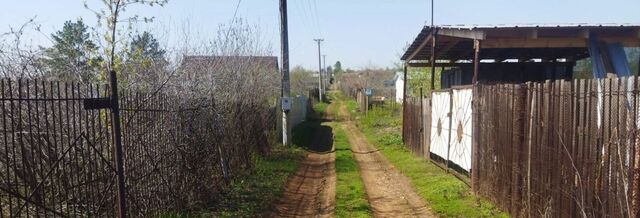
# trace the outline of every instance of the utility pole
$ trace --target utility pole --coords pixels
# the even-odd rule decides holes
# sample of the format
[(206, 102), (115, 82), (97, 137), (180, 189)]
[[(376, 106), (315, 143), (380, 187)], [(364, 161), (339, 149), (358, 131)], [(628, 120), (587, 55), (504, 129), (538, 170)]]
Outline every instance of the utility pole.
[(318, 53), (319, 75), (319, 80), (318, 78), (319, 84), (318, 83), (319, 91), (318, 89), (319, 95), (319, 101), (322, 102), (323, 100), (323, 93), (322, 88), (323, 84), (322, 79), (322, 70), (321, 51), (321, 42), (325, 41), (323, 40), (325, 39), (314, 39), (318, 44)]
[(327, 88), (326, 86), (330, 83), (328, 83), (330, 76), (328, 73), (326, 65), (326, 56), (328, 55), (322, 55), (323, 57), (323, 67), (324, 75), (325, 75), (323, 83), (324, 85), (324, 90), (325, 92)]
[(288, 100), (290, 93), (289, 68), (289, 55), (288, 32), (287, 4), (286, 0), (280, 0), (279, 9), (280, 7), (281, 29), (281, 54), (282, 62), (281, 73), (282, 78), (281, 103), (280, 101), (282, 112), (282, 145), (289, 145), (291, 134), (288, 122), (288, 108), (283, 107), (283, 102)]

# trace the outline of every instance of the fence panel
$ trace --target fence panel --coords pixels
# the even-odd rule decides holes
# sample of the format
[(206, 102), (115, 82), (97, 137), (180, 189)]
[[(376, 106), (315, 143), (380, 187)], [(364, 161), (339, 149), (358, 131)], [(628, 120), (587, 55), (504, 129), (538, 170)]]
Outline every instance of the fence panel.
[(83, 110), (82, 99), (106, 96), (106, 89), (93, 86), (82, 86), (72, 83), (49, 82), (33, 80), (19, 80), (15, 81), (4, 79), (0, 81), (0, 107), (3, 137), (0, 147), (0, 199), (1, 215), (10, 217), (23, 216), (29, 217), (52, 216), (112, 216), (114, 211), (114, 168), (112, 164), (112, 147), (109, 142), (111, 135), (109, 113)]
[(472, 119), (472, 107), (471, 107), (473, 96), (473, 91), (470, 89), (452, 89), (452, 110), (451, 117), (452, 121), (450, 136), (450, 149), (449, 160), (467, 172), (470, 172), (471, 168), (471, 151), (472, 129), (473, 120)]
[(478, 122), (478, 167), (477, 172), (478, 192), (492, 200), (501, 208), (515, 216), (530, 217), (548, 216), (559, 217), (585, 216), (592, 217), (632, 217), (637, 207), (637, 165), (638, 156), (635, 148), (638, 128), (637, 78), (612, 78), (601, 80), (549, 81), (542, 83), (530, 83), (526, 85), (499, 85), (483, 86), (478, 93), (478, 115), (483, 122)]
[[(3, 134), (0, 140), (0, 217), (112, 217), (116, 215), (116, 190), (113, 137), (111, 114), (108, 110), (86, 110), (83, 104), (86, 99), (109, 98), (109, 88), (90, 85), (32, 80), (15, 80), (1, 79), (0, 84), (0, 126)], [(253, 152), (263, 152), (269, 142), (268, 138), (276, 118), (267, 104), (238, 100), (216, 107), (213, 97), (194, 98), (175, 94), (169, 95), (162, 91), (151, 93), (137, 93), (124, 91), (120, 96), (122, 132), (126, 186), (127, 213), (132, 216), (141, 217), (158, 215), (164, 212), (175, 211), (203, 206), (219, 195), (222, 189), (239, 171), (251, 166)]]
[(405, 121), (403, 122), (404, 142), (414, 154), (420, 155), (423, 153), (422, 136), (422, 109), (423, 111), (422, 101), (420, 97), (407, 97), (406, 102), (404, 110), (405, 116), (404, 114)]
[(449, 92), (432, 92), (431, 98), (432, 100), (432, 112), (430, 144), (430, 152), (436, 155), (443, 160), (446, 160), (448, 157), (449, 147), (450, 127), (451, 119), (449, 115), (451, 108), (451, 96)]

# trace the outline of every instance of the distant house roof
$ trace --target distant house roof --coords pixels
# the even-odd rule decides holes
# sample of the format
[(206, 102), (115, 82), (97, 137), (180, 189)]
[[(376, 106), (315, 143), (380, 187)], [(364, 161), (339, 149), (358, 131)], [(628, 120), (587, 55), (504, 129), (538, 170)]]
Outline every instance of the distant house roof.
[(510, 59), (556, 59), (563, 58), (575, 60), (588, 57), (588, 52), (586, 40), (592, 34), (598, 37), (601, 41), (610, 42), (618, 42), (627, 47), (640, 47), (640, 25), (632, 24), (565, 24), (561, 25), (541, 24), (526, 24), (522, 25), (449, 25), (433, 27), (425, 26), (404, 54), (401, 59), (408, 62), (415, 61), (427, 61), (431, 59), (434, 35), (436, 40), (435, 55), (436, 59), (446, 61), (469, 60), (473, 58), (474, 40), (480, 41), (481, 55), (482, 59), (495, 59), (499, 60)]

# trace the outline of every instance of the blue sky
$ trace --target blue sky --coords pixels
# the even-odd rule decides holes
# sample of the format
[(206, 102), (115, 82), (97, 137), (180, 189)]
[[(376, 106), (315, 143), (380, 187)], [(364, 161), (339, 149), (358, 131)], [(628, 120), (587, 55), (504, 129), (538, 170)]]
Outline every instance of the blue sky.
[[(291, 57), (291, 66), (300, 65), (313, 69), (317, 69), (317, 50), (313, 38), (325, 38), (324, 51), (327, 55), (327, 63), (333, 63), (337, 60), (342, 61), (344, 67), (359, 68), (370, 66), (385, 67), (399, 61), (399, 56), (406, 44), (412, 41), (424, 25), (430, 22), (430, 1), (422, 0), (289, 0), (289, 18)], [(435, 24), (469, 24), (576, 23), (631, 23), (640, 24), (640, 0), (530, 0), (526, 1), (514, 0), (436, 0)], [(178, 27), (188, 22), (191, 30), (201, 38), (213, 37), (218, 25), (232, 19), (238, 0), (170, 0), (166, 7), (140, 7), (132, 8), (126, 12), (156, 17), (155, 22), (150, 24), (138, 24), (137, 29), (161, 33), (163, 43), (171, 44), (172, 40), (179, 37)], [(38, 23), (42, 25), (42, 32), (49, 34), (61, 28), (64, 21), (82, 17), (90, 26), (95, 24), (95, 16), (83, 7), (82, 0), (0, 0), (0, 33), (9, 31), (9, 26), (17, 26), (35, 16)], [(273, 55), (279, 55), (279, 23), (278, 0), (241, 0), (238, 15), (252, 24), (259, 26), (263, 40), (271, 44)], [(48, 44), (42, 36), (32, 35), (34, 44)], [(100, 0), (87, 0), (90, 5), (96, 6)]]

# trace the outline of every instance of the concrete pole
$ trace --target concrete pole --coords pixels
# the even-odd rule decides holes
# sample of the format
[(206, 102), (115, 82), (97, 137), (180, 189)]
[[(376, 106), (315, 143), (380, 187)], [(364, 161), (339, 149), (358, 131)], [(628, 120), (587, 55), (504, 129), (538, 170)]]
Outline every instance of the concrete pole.
[(328, 55), (322, 55), (323, 57), (323, 64), (324, 80), (323, 82), (324, 86), (324, 90), (322, 91), (326, 91), (327, 89), (328, 83), (330, 76), (328, 73), (326, 66), (326, 56)]
[[(280, 0), (279, 9), (280, 7), (281, 29), (281, 48), (282, 62), (281, 73), (282, 79), (281, 83), (282, 87), (281, 96), (283, 98), (288, 98), (290, 95), (289, 65), (289, 55), (288, 32), (288, 25), (287, 4), (286, 0)], [(283, 109), (282, 112), (282, 145), (289, 145), (291, 137), (288, 119), (288, 112)], [(282, 104), (282, 101), (279, 103)]]
[(319, 77), (318, 82), (319, 82), (318, 86), (319, 90), (318, 89), (319, 97), (319, 101), (322, 102), (323, 100), (323, 91), (322, 72), (321, 51), (321, 42), (325, 40), (323, 39), (314, 39), (314, 41), (316, 41), (318, 45), (318, 62), (319, 72), (318, 70)]

